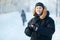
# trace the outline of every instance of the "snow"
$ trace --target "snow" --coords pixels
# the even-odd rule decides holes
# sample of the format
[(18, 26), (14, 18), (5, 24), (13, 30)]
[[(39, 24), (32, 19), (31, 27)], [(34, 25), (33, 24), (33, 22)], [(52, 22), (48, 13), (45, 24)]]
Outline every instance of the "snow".
[[(27, 13), (26, 11), (27, 22), (26, 22), (24, 27), (22, 24), (21, 15), (20, 17), (21, 13), (17, 12), (19, 11), (16, 12), (8, 13), (4, 14), (0, 14), (0, 40), (30, 40), (30, 37), (26, 36), (24, 32), (25, 29), (29, 20), (33, 17), (31, 12)], [(60, 30), (59, 32), (60, 28), (60, 20), (58, 16), (57, 18), (54, 14), (54, 17), (52, 14), (50, 15), (55, 21), (55, 28), (56, 30), (53, 36), (52, 40), (60, 40), (59, 36), (60, 38)]]

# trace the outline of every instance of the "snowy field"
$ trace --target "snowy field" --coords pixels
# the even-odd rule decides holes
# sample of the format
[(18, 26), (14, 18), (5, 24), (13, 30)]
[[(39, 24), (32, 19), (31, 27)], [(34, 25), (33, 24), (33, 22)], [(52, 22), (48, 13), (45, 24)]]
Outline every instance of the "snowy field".
[[(30, 38), (31, 37), (27, 37), (24, 33), (24, 31), (26, 27), (29, 20), (33, 17), (32, 14), (33, 13), (26, 13), (27, 21), (25, 24), (25, 26), (22, 25), (21, 15), (20, 17), (21, 13), (17, 12), (11, 12), (13, 13), (0, 14), (0, 40), (29, 40)], [(53, 36), (52, 40), (60, 40), (60, 21), (59, 17), (55, 17), (55, 15), (50, 15), (55, 21), (55, 28), (56, 30)]]

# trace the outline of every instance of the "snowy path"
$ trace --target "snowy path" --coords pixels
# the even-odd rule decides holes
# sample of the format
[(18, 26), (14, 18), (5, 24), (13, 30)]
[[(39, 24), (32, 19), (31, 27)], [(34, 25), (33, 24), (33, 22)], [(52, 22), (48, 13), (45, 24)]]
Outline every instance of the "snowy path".
[[(31, 39), (24, 34), (24, 30), (27, 25), (28, 21), (34, 16), (30, 15), (32, 14), (30, 13), (25, 14), (27, 15), (27, 19), (28, 19), (24, 27), (22, 24), (22, 22), (21, 17), (19, 13), (20, 12), (15, 12), (11, 13), (5, 14), (0, 14), (0, 40), (27, 40)], [(60, 38), (60, 19), (55, 17), (54, 15), (54, 19), (56, 24), (56, 31), (54, 35), (53, 36), (53, 40), (60, 40), (59, 36)], [(53, 17), (53, 16), (52, 15), (52, 17)]]
[(1, 14), (0, 17), (0, 40), (27, 40), (28, 37), (25, 36), (24, 31), (24, 27), (23, 27), (21, 18), (19, 13), (18, 12), (14, 12), (14, 13), (5, 14)]

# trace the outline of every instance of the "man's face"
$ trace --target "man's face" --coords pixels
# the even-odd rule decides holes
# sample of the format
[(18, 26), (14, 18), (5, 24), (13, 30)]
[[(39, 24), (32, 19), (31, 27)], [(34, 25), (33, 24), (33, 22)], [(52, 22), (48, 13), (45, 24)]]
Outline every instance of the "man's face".
[(36, 8), (36, 12), (38, 15), (42, 15), (41, 14), (43, 10), (43, 8), (41, 6), (37, 6)]

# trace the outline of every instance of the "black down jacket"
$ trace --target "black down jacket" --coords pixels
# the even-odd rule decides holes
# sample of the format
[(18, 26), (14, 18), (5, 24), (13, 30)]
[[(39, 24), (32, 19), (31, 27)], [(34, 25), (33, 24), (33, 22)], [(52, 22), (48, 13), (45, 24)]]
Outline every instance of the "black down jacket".
[[(54, 21), (50, 16), (49, 18), (49, 13), (48, 11), (45, 19), (41, 19), (37, 16), (36, 18), (36, 16), (29, 21), (28, 25), (25, 30), (25, 34), (30, 37), (31, 37), (31, 40), (52, 40), (52, 36), (55, 31), (55, 26)], [(34, 28), (31, 28), (30, 25), (33, 24), (34, 26)]]

